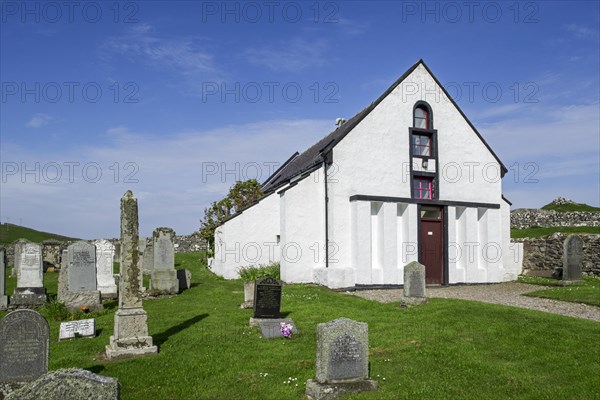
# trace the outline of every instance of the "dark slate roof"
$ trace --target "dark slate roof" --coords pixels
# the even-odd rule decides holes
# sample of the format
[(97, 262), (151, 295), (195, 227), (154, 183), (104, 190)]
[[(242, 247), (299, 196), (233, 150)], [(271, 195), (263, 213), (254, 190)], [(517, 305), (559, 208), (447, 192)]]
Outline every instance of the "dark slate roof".
[(372, 103), (315, 144), (300, 154), (296, 153), (291, 157), (263, 183), (262, 189), (264, 193), (269, 193), (286, 184), (294, 177), (310, 170), (323, 162), (323, 156), (326, 154), (336, 145), (356, 126), (408, 76), (421, 64), (422, 64), (435, 81), (437, 85), (441, 87), (445, 95), (449, 99), (483, 143), (500, 164), (502, 171), (502, 177), (507, 171), (507, 169), (459, 107), (439, 81), (433, 74), (422, 59), (412, 66), (377, 99)]

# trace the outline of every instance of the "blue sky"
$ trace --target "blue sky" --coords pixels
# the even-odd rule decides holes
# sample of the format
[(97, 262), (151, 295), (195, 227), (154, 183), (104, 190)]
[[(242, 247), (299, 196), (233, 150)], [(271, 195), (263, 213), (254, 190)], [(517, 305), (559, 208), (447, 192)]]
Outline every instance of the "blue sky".
[(505, 195), (513, 202), (513, 208), (542, 206), (558, 196), (600, 206), (599, 3), (595, 1), (451, 2), (345, 2), (211, 2), (193, 1), (71, 2), (1, 1), (0, 76), (1, 85), (0, 152), (2, 168), (0, 220), (82, 238), (115, 237), (119, 235), (119, 198), (130, 188), (139, 200), (141, 235), (150, 235), (155, 226), (171, 226), (181, 235), (197, 230), (205, 206), (222, 197), (236, 180), (256, 177), (262, 181), (295, 151), (302, 151), (334, 128), (335, 117), (349, 118), (373, 101), (416, 61), (423, 59), (509, 169), (503, 181)]

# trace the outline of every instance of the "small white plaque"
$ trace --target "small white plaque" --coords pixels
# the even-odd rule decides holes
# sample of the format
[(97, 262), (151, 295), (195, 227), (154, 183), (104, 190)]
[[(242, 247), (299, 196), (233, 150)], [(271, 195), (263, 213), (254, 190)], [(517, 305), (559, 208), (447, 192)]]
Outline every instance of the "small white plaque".
[(71, 339), (79, 336), (84, 337), (95, 337), (95, 319), (86, 319), (84, 320), (80, 320), (65, 322), (61, 322), (60, 327), (59, 340)]
[(433, 232), (432, 231), (428, 231), (427, 233), (429, 236), (433, 236)]

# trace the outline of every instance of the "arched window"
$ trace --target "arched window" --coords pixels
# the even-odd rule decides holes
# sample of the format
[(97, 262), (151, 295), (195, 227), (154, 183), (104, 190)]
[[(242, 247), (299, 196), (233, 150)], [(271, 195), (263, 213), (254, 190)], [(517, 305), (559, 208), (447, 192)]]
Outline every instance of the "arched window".
[(425, 103), (419, 104), (418, 102), (414, 109), (414, 116), (413, 127), (423, 129), (433, 129), (433, 122), (430, 108)]

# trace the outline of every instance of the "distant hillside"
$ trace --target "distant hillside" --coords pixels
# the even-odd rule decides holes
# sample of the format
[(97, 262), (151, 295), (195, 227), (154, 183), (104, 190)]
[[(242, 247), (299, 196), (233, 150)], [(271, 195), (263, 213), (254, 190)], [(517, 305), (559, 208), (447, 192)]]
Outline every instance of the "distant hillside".
[(40, 243), (45, 240), (51, 239), (64, 241), (69, 240), (76, 240), (76, 238), (72, 238), (51, 233), (38, 231), (33, 229), (28, 228), (12, 224), (0, 224), (0, 244), (9, 244), (21, 238), (23, 238), (36, 243)]
[(559, 197), (550, 203), (542, 207), (541, 209), (546, 210), (553, 210), (559, 212), (570, 212), (574, 211), (593, 212), (600, 212), (600, 208), (595, 207), (584, 204), (574, 202), (571, 200)]

